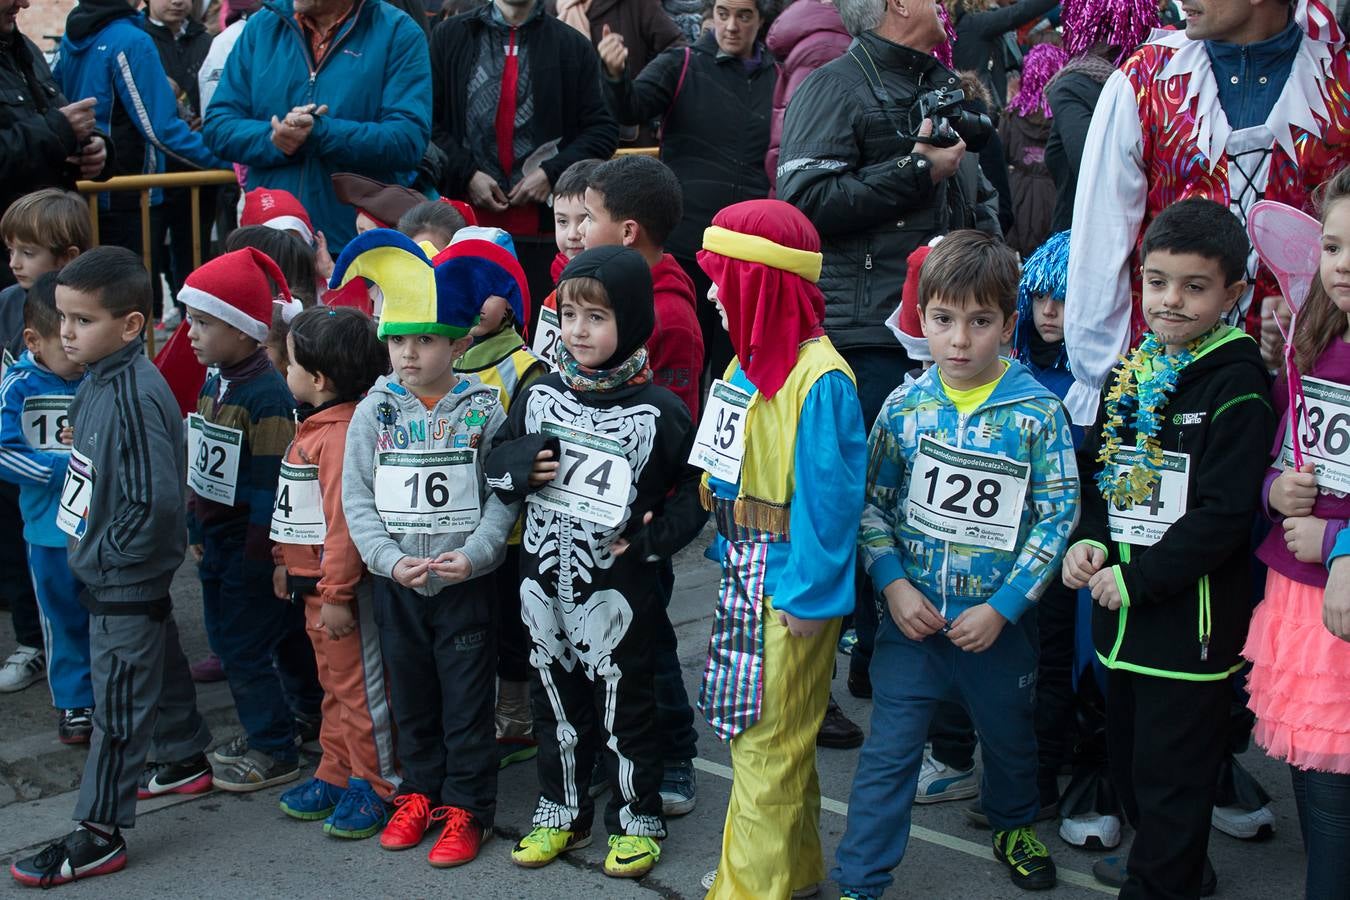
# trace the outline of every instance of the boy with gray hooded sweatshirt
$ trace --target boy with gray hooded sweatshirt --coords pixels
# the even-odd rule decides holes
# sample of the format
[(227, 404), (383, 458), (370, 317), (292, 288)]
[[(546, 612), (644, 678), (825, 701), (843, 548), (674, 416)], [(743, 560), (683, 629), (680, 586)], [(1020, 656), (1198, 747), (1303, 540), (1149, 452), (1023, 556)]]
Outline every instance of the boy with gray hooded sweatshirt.
[(398, 809), (381, 834), (381, 846), (394, 851), (416, 846), (434, 821), (444, 825), (427, 858), (437, 868), (473, 861), (494, 823), (498, 758), (494, 721), (496, 664), (495, 581), (483, 577), (501, 564), (520, 506), (503, 504), (486, 486), (480, 457), (506, 419), (495, 387), (460, 379), (452, 366), (473, 341), (468, 334), (486, 298), (479, 270), (486, 261), (450, 247), (434, 267), (412, 240), (389, 229), (375, 229), (348, 243), (334, 271), (333, 288), (360, 274), (382, 289), (385, 303), (377, 336), (387, 341), (393, 373), (378, 379), (351, 419), (344, 458), (343, 503), (352, 540), (373, 576), (374, 613), (387, 670), (403, 780), (392, 802)]
[[(142, 334), (152, 304), (150, 278), (135, 252), (106, 245), (83, 254), (59, 273), (56, 291), (62, 345), (70, 362), (87, 366), (87, 373), (68, 409), (74, 439), (57, 511), (56, 525), (68, 535), (69, 568), (88, 589), (81, 599), (90, 612), (91, 674), (96, 701), (92, 739), (75, 811), (78, 827), (62, 839), (11, 865), (11, 874), (22, 886), (45, 887), (122, 870), (128, 857), (120, 829), (134, 825), (138, 793), (193, 793), (211, 788), (211, 770), (203, 753), (211, 736), (195, 705), (195, 691), (172, 614), (170, 584), (186, 548), (185, 499), (186, 462), (182, 421), (173, 393), (145, 354)], [(148, 755), (158, 762), (143, 770)]]

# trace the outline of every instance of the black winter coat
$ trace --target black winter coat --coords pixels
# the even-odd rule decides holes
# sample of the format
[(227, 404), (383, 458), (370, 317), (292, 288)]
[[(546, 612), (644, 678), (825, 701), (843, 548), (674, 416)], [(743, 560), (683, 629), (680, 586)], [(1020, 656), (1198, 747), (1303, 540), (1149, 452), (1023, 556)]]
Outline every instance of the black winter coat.
[[(1106, 406), (1104, 391), (1097, 422), (1079, 451), (1082, 515), (1072, 543), (1088, 540), (1107, 548), (1107, 566), (1120, 565), (1126, 603), (1118, 612), (1093, 604), (1092, 629), (1096, 651), (1108, 667), (1158, 676), (1218, 680), (1240, 663), (1251, 612), (1252, 523), (1257, 513), (1276, 421), (1268, 398), (1269, 381), (1255, 341), (1240, 332), (1182, 369), (1175, 390), (1162, 410), (1159, 438), (1163, 451), (1189, 455), (1187, 510), (1156, 543), (1147, 547), (1114, 543), (1109, 534), (1106, 503), (1094, 479), (1103, 465), (1097, 461)], [(1135, 434), (1127, 422), (1120, 435), (1124, 447), (1134, 446)]]
[(1001, 110), (1007, 102), (1007, 59), (1005, 53), (1005, 36), (1010, 32), (1046, 14), (1057, 5), (1058, 0), (1020, 0), (1008, 6), (998, 6), (986, 11), (957, 13), (953, 21), (956, 37), (953, 47), (953, 66), (958, 70), (968, 70), (976, 73), (992, 93), (996, 109)]
[[(998, 196), (980, 172), (976, 155), (968, 152), (958, 174), (934, 185), (927, 160), (900, 131), (919, 92), (958, 88), (958, 77), (931, 56), (866, 32), (839, 58), (814, 71), (795, 92), (786, 113), (778, 174), (778, 197), (803, 210), (821, 234), (824, 259), (819, 285), (826, 302), (825, 329), (840, 350), (871, 348), (898, 349), (899, 343), (884, 322), (899, 304), (910, 253), (933, 238), (958, 228), (975, 228), (998, 235)], [(880, 92), (868, 83), (874, 68), (885, 90)]]
[(1071, 228), (1077, 181), (1089, 126), (1104, 84), (1086, 72), (1066, 71), (1047, 85), (1046, 98), (1053, 114), (1050, 133), (1045, 152), (1045, 162), (1054, 178), (1056, 197), (1052, 223), (1052, 233)]
[(202, 24), (191, 19), (187, 20), (185, 32), (177, 36), (166, 27), (151, 22), (147, 16), (143, 16), (138, 24), (153, 39), (166, 75), (177, 85), (181, 93), (186, 92), (191, 113), (200, 116), (201, 110), (198, 73), (210, 48), (213, 39)]
[(740, 58), (721, 53), (713, 35), (707, 32), (690, 48), (672, 48), (658, 55), (635, 80), (605, 80), (606, 95), (621, 125), (636, 125), (664, 116), (661, 159), (673, 170), (683, 187), (683, 220), (666, 241), (666, 248), (677, 257), (692, 259), (701, 246), (703, 232), (719, 209), (740, 201), (767, 198), (770, 186), (763, 164), (769, 144), (773, 96), (778, 68), (770, 51), (760, 45), (760, 63), (748, 71)]
[(0, 214), (21, 195), (46, 187), (74, 188), (77, 171), (64, 160), (78, 150), (76, 137), (66, 118), (59, 110), (68, 103), (57, 85), (47, 64), (36, 46), (16, 30), (8, 39), (0, 39)]
[[(588, 158), (608, 159), (618, 144), (618, 127), (603, 101), (600, 59), (587, 38), (562, 22), (544, 14), (541, 6), (518, 30), (518, 45), (527, 51), (533, 95), (533, 117), (528, 121), (536, 147), (558, 139), (558, 154), (540, 165), (552, 185), (570, 164)], [(466, 197), (469, 180), (482, 166), (467, 145), (467, 89), (480, 49), (483, 30), (491, 28), (492, 3), (472, 11), (441, 22), (433, 31), (430, 48), (433, 88), (433, 140), (449, 158), (438, 189), (447, 196)], [(541, 229), (551, 233), (554, 224), (541, 203)]]

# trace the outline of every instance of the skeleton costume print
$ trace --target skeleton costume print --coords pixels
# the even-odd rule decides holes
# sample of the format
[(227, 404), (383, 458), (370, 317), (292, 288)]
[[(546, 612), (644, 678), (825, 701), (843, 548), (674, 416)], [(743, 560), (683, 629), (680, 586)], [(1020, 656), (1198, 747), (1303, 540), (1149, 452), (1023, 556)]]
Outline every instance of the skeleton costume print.
[[(613, 789), (605, 817), (609, 832), (664, 837), (659, 788), (664, 762), (655, 720), (654, 676), (648, 649), (656, 618), (666, 614), (658, 586), (658, 563), (695, 538), (706, 519), (697, 498), (697, 472), (686, 464), (694, 434), (687, 408), (672, 392), (651, 384), (644, 346), (652, 327), (650, 273), (639, 254), (620, 248), (600, 248), (579, 256), (564, 274), (564, 281), (578, 271), (606, 285), (620, 332), (613, 368), (591, 371), (572, 365), (533, 382), (515, 404), (486, 463), (487, 480), (504, 502), (526, 499), (521, 561), (521, 613), (531, 637), (530, 663), (538, 675), (532, 688), (541, 793), (533, 825), (577, 831), (589, 830), (594, 811), (588, 788), (601, 740), (613, 751), (608, 774)], [(553, 481), (537, 490), (529, 488), (529, 473), (538, 452), (550, 448), (561, 466)], [(626, 552), (615, 556), (613, 546), (621, 537), (630, 543)]]

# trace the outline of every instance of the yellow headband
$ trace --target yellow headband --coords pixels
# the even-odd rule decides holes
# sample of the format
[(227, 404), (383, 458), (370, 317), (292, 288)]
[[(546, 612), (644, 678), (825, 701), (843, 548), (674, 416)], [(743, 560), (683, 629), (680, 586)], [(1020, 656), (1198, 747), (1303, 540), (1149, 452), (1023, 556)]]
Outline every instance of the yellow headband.
[(816, 283), (820, 277), (823, 257), (820, 253), (791, 248), (759, 236), (740, 233), (714, 225), (704, 230), (703, 249), (738, 260), (759, 263), (798, 275), (812, 283)]

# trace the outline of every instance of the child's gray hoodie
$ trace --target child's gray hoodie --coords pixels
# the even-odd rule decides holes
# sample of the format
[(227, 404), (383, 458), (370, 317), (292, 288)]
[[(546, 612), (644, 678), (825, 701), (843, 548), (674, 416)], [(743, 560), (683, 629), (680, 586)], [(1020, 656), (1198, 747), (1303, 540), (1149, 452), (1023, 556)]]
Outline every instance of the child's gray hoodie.
[[(482, 456), (506, 419), (494, 387), (462, 380), (429, 411), (419, 398), (389, 376), (381, 377), (356, 409), (348, 431), (343, 474), (343, 504), (351, 538), (371, 573), (391, 579), (394, 566), (405, 556), (430, 559), (448, 551), (461, 551), (471, 563), (473, 578), (494, 570), (503, 561), (508, 536), (519, 514), (519, 504), (504, 505), (487, 486), (482, 469)], [(476, 466), (482, 515), (474, 530), (438, 534), (390, 534), (375, 502), (376, 460), (381, 451), (476, 449)], [(418, 592), (431, 597), (448, 586), (433, 572)]]

